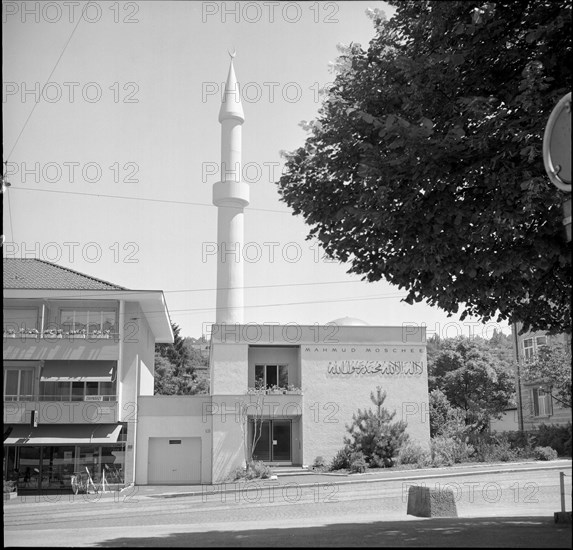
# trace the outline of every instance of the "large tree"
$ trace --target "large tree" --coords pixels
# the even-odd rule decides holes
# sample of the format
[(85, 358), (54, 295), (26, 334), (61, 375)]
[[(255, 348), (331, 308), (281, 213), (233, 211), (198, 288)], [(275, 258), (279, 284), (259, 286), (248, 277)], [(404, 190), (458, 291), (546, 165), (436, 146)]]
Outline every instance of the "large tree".
[(499, 418), (505, 409), (512, 403), (515, 392), (515, 380), (513, 372), (481, 341), (460, 338), (445, 341), (435, 356), (428, 358), (429, 387), (431, 391), (439, 389), (454, 407), (463, 410), (466, 424), (479, 431), (487, 427), (492, 418)]
[(570, 256), (562, 230), (562, 193), (549, 182), (542, 162), (542, 138), (549, 114), (560, 98), (571, 89), (571, 3), (561, 0), (506, 1), (491, 3), (467, 1), (415, 1), (389, 1), (398, 9), (389, 21), (373, 11), (376, 34), (366, 50), (356, 43), (347, 48), (337, 62), (338, 75), (326, 94), (317, 119), (307, 125), (309, 133), (304, 146), (286, 155), (285, 170), (278, 184), (282, 199), (311, 226), (309, 238), (317, 237), (329, 256), (350, 264), (350, 270), (373, 282), (384, 278), (408, 292), (407, 303), (424, 300), (449, 312), (473, 316), (523, 322), (525, 328), (570, 332)]

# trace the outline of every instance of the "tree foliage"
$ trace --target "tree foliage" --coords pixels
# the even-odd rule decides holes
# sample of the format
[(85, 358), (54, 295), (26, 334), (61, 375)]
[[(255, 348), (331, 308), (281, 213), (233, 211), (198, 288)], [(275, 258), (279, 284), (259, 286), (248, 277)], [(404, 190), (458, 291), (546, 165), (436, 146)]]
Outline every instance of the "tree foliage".
[(460, 438), (467, 430), (467, 426), (465, 422), (465, 413), (460, 409), (452, 406), (445, 394), (440, 389), (434, 389), (429, 394), (429, 405), (430, 435), (432, 438), (437, 436), (452, 437), (456, 437)]
[(182, 338), (180, 334), (180, 327), (172, 322), (172, 328), (174, 335), (174, 344), (157, 344), (155, 348), (155, 364), (154, 393), (161, 395), (188, 395), (209, 393), (208, 381), (197, 379), (195, 369), (199, 366), (207, 366), (208, 360), (197, 350), (192, 348), (187, 338)]
[(453, 406), (464, 411), (466, 424), (479, 431), (487, 427), (491, 418), (499, 418), (505, 409), (512, 403), (515, 392), (515, 380), (512, 371), (508, 368), (479, 341), (461, 338), (445, 342), (435, 357), (428, 361), (429, 381), (430, 390), (439, 389)]
[(535, 358), (525, 363), (524, 368), (524, 377), (526, 381), (539, 383), (545, 390), (549, 386), (549, 391), (554, 399), (555, 399), (563, 406), (571, 408), (572, 404), (571, 369), (571, 349), (561, 343), (553, 343), (552, 345), (546, 346), (542, 346), (539, 350)]
[(407, 424), (403, 421), (392, 422), (397, 412), (390, 413), (383, 406), (387, 394), (378, 385), (375, 395), (373, 391), (370, 397), (377, 410), (368, 409), (363, 411), (359, 409), (353, 416), (351, 424), (346, 428), (350, 435), (344, 441), (352, 453), (362, 453), (371, 467), (388, 467), (393, 465), (394, 459), (402, 444), (408, 440), (408, 436), (405, 432)]
[(525, 328), (570, 332), (571, 327), (570, 304), (570, 277), (571, 259), (562, 229), (562, 193), (547, 179), (542, 160), (542, 138), (548, 118), (557, 101), (571, 89), (571, 3), (563, 0), (504, 1), (492, 3), (469, 1), (415, 1), (389, 2), (398, 8), (389, 22), (372, 11), (377, 33), (366, 50), (357, 43), (347, 47), (337, 62), (338, 75), (326, 94), (317, 119), (306, 125), (309, 133), (304, 146), (286, 155), (285, 169), (278, 185), (283, 200), (310, 225), (309, 238), (318, 238), (328, 255), (350, 265), (350, 270), (371, 282), (384, 279), (408, 291), (407, 303), (424, 300), (453, 314), (462, 306), (461, 316), (523, 322)]

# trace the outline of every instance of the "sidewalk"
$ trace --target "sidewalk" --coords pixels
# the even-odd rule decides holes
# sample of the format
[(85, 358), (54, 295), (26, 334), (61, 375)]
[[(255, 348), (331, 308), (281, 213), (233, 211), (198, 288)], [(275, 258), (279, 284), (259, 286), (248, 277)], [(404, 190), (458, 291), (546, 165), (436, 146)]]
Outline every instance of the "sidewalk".
[(249, 481), (240, 481), (215, 484), (193, 485), (140, 485), (124, 489), (121, 493), (128, 493), (139, 497), (162, 498), (171, 498), (201, 495), (207, 492), (212, 493), (232, 492), (248, 489), (250, 483), (254, 490), (266, 482), (272, 481), (279, 486), (292, 485), (303, 486), (311, 486), (317, 484), (334, 484), (377, 483), (389, 481), (401, 481), (458, 476), (467, 476), (488, 473), (545, 470), (561, 470), (571, 476), (572, 459), (559, 459), (554, 461), (537, 461), (502, 463), (489, 464), (479, 463), (460, 464), (449, 467), (405, 470), (382, 469), (377, 471), (360, 474), (349, 474), (332, 472), (324, 473), (305, 472), (297, 473), (288, 472), (280, 473), (279, 467), (273, 470), (278, 473), (276, 480), (260, 479)]

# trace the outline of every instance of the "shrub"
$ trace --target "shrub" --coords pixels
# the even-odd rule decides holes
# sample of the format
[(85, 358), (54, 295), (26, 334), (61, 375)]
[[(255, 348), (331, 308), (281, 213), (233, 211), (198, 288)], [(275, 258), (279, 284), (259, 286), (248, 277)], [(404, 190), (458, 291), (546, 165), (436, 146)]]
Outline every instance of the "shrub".
[(314, 469), (323, 470), (326, 468), (326, 463), (325, 459), (321, 456), (317, 456), (314, 461), (313, 463), (313, 467)]
[(336, 453), (331, 462), (330, 470), (348, 469), (350, 465), (350, 456), (351, 452), (347, 445)]
[(16, 491), (16, 481), (12, 480), (3, 480), (3, 493), (10, 493)]
[(354, 452), (362, 452), (366, 460), (371, 466), (382, 467), (389, 467), (393, 465), (395, 456), (400, 448), (407, 440), (408, 436), (405, 432), (407, 424), (403, 421), (392, 422), (397, 412), (390, 413), (382, 406), (387, 394), (378, 386), (376, 390), (376, 396), (372, 391), (370, 396), (371, 400), (376, 407), (376, 411), (359, 409), (353, 416), (351, 425), (346, 427), (351, 437), (345, 437), (345, 443)]
[(267, 479), (271, 477), (272, 473), (270, 467), (265, 464), (261, 461), (253, 461), (248, 469), (249, 475), (248, 479)]
[(535, 437), (537, 446), (553, 448), (560, 456), (571, 456), (572, 423), (568, 423), (567, 425), (549, 425), (541, 424), (535, 433)]
[(367, 465), (364, 454), (361, 452), (353, 452), (350, 457), (350, 473), (363, 473), (366, 471)]
[(234, 482), (232, 481), (237, 481), (242, 479), (246, 479), (246, 477), (247, 473), (245, 468), (243, 467), (235, 467), (230, 473), (227, 478), (227, 481)]
[(237, 467), (229, 474), (228, 479), (230, 481), (237, 481), (242, 479), (246, 480), (259, 479), (268, 479), (272, 474), (271, 469), (261, 461), (255, 461), (246, 467)]
[(537, 460), (555, 460), (558, 458), (558, 454), (556, 450), (552, 448), (547, 446), (543, 447), (542, 446), (538, 446), (533, 449), (534, 458)]
[(445, 466), (449, 466), (454, 464), (454, 455), (453, 450), (454, 442), (453, 438), (442, 436), (437, 436), (431, 440), (430, 450), (432, 463), (434, 467)]
[(520, 456), (516, 449), (512, 449), (509, 441), (502, 441), (498, 443), (484, 444), (483, 447), (476, 449), (476, 454), (480, 456), (480, 461), (491, 462), (507, 462), (515, 460)]
[(444, 393), (439, 389), (434, 389), (429, 395), (430, 434), (432, 438), (437, 436), (456, 437), (461, 438), (469, 429), (465, 423), (465, 413), (460, 409), (452, 405)]
[(465, 442), (452, 437), (438, 436), (431, 440), (431, 448), (430, 450), (432, 463), (434, 467), (445, 466), (450, 466), (456, 463), (467, 462), (475, 451), (473, 446)]
[(406, 442), (400, 449), (397, 459), (397, 464), (412, 464), (421, 467), (429, 466), (431, 463), (431, 458), (430, 453), (426, 450), (417, 442)]
[(498, 436), (503, 438), (509, 442), (512, 449), (517, 450), (531, 449), (535, 444), (535, 437), (532, 433), (528, 432), (510, 431), (505, 432), (501, 432)]

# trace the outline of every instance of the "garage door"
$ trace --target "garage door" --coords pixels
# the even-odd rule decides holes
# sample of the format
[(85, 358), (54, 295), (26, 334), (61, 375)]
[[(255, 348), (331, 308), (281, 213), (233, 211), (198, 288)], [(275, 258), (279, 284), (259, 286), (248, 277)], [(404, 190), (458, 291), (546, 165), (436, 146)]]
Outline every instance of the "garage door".
[(148, 484), (201, 484), (201, 438), (168, 438), (150, 437), (149, 441), (148, 458)]

